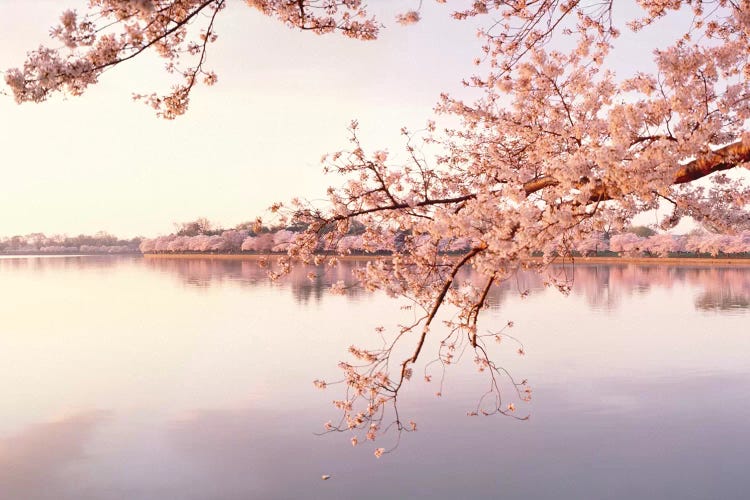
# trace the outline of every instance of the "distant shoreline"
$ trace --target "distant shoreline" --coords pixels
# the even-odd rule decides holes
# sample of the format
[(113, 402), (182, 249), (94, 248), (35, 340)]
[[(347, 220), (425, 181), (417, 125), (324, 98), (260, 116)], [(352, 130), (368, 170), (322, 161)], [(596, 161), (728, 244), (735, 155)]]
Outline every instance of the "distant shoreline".
[[(685, 265), (693, 266), (697, 265), (712, 266), (750, 266), (750, 257), (724, 257), (720, 258), (706, 257), (625, 257), (603, 256), (591, 256), (589, 257), (577, 257), (560, 260), (555, 262), (556, 265), (571, 264), (625, 264), (648, 265)], [(0, 253), (0, 257), (82, 257), (133, 256), (141, 256), (147, 259), (201, 259), (224, 260), (256, 260), (286, 256), (280, 253), (262, 254), (234, 253), (124, 253), (82, 253), (60, 254), (34, 253), (10, 254)], [(390, 259), (390, 255), (379, 255), (362, 255), (330, 256), (345, 261), (368, 261)], [(539, 259), (525, 259), (526, 262), (533, 262)]]
[(80, 252), (62, 253), (33, 252), (11, 253), (5, 253), (0, 253), (0, 257), (78, 257), (101, 256), (105, 257), (108, 256), (143, 256), (142, 252), (114, 252), (110, 253), (98, 252), (84, 253)]
[[(750, 258), (736, 258), (732, 257), (720, 258), (686, 257), (682, 258), (678, 257), (576, 257), (563, 259), (555, 264), (627, 264), (650, 265), (695, 265), (750, 266)], [(147, 253), (142, 256), (148, 259), (202, 259), (231, 260), (257, 260), (264, 258), (285, 256), (285, 254), (225, 254), (205, 253)], [(388, 259), (389, 255), (360, 255), (336, 256), (330, 255), (340, 260), (349, 261), (362, 261)]]

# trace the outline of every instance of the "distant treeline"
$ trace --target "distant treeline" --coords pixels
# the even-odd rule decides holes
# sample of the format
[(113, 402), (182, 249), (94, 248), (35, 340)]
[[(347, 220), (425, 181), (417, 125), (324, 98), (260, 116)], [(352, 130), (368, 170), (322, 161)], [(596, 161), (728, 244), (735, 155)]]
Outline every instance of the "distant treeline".
[[(175, 233), (154, 238), (133, 238), (125, 241), (105, 232), (99, 232), (92, 236), (80, 235), (72, 237), (64, 235), (49, 236), (39, 233), (0, 239), (0, 254), (107, 254), (130, 253), (210, 253), (223, 254), (242, 253), (253, 254), (286, 253), (305, 228), (301, 227), (260, 227), (253, 223), (241, 224), (232, 229), (224, 229), (212, 224), (204, 218), (177, 225)], [(659, 234), (649, 228), (638, 226), (617, 234), (598, 232), (566, 245), (566, 251), (575, 255), (590, 256), (711, 257), (750, 257), (750, 230), (731, 235), (696, 230), (686, 235)], [(433, 236), (425, 234), (416, 235), (409, 232), (395, 232), (387, 238), (373, 238), (361, 223), (354, 222), (348, 233), (317, 249), (322, 253), (362, 255), (385, 255), (398, 251), (421, 251), (430, 247), (440, 253), (448, 254), (465, 252), (477, 243), (467, 238), (441, 239), (436, 242)]]
[[(594, 232), (589, 237), (567, 244), (567, 251), (577, 255), (677, 257), (711, 257), (728, 256), (750, 257), (750, 231), (744, 231), (734, 235), (720, 234), (697, 230), (685, 235), (659, 234), (649, 228), (637, 226), (618, 234)], [(176, 233), (151, 239), (144, 239), (139, 249), (144, 253), (285, 253), (304, 229), (300, 227), (272, 228), (263, 228), (255, 232), (246, 224), (230, 230), (213, 228), (204, 218), (190, 223), (183, 224)], [(467, 238), (441, 239), (437, 243), (430, 234), (415, 235), (409, 232), (395, 232), (388, 238), (372, 238), (361, 224), (353, 224), (348, 234), (333, 241), (327, 246), (319, 246), (318, 251), (326, 253), (361, 255), (388, 254), (394, 251), (416, 250), (435, 245), (437, 252), (448, 254), (465, 252), (476, 243)], [(374, 245), (375, 240), (381, 242)]]
[(42, 233), (36, 233), (0, 238), (0, 254), (13, 254), (17, 255), (32, 254), (109, 254), (140, 253), (139, 247), (143, 239), (140, 237), (124, 240), (105, 232), (98, 232), (93, 235), (82, 235), (74, 236), (60, 235), (48, 236)]

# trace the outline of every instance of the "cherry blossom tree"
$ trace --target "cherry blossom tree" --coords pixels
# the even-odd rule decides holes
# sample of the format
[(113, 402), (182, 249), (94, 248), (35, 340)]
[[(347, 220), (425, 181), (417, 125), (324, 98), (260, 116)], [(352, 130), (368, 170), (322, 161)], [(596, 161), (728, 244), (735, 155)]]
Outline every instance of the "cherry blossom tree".
[(681, 251), (683, 246), (683, 237), (667, 234), (657, 234), (648, 237), (645, 246), (646, 250), (655, 255), (664, 256), (668, 256), (669, 253), (676, 253)]
[(597, 231), (589, 234), (586, 238), (573, 243), (573, 249), (583, 255), (594, 255), (600, 252), (604, 252), (610, 250), (609, 243), (603, 232)]
[[(341, 363), (346, 396), (335, 403), (342, 412), (342, 420), (328, 428), (354, 433), (352, 444), (374, 438), (391, 425), (401, 431), (417, 428), (400, 417), (396, 405), (400, 388), (409, 380), (433, 330), (443, 336), (432, 355), (440, 370), (453, 362), (464, 348), (473, 353), (478, 369), (488, 375), (488, 392), (473, 413), (515, 415), (516, 404), (530, 395), (525, 383), (513, 380), (491, 357), (492, 341), (507, 338), (507, 327), (479, 323), (491, 289), (528, 266), (544, 272), (551, 263), (571, 256), (577, 244), (601, 231), (629, 227), (636, 215), (662, 207), (662, 228), (671, 228), (686, 216), (729, 233), (747, 225), (750, 194), (746, 175), (726, 175), (729, 169), (746, 169), (750, 158), (750, 0), (638, 0), (628, 4), (636, 14), (625, 17), (613, 0), (455, 0), (455, 19), (486, 18), (477, 74), (465, 79), (477, 98), (443, 95), (436, 109), (447, 125), (430, 121), (423, 135), (404, 131), (406, 161), (393, 161), (386, 150), (366, 151), (358, 135), (358, 123), (352, 122), (349, 148), (324, 157), (326, 171), (348, 179), (342, 188), (330, 190), (327, 206), (298, 201), (273, 208), (293, 224), (308, 228), (288, 243), (288, 258), (281, 263), (282, 272), (294, 261), (337, 263), (319, 252), (347, 251), (348, 244), (337, 246), (355, 219), (366, 225), (360, 244), (364, 250), (387, 249), (393, 257), (372, 262), (355, 273), (361, 287), (408, 298), (415, 320), (392, 333), (380, 348), (349, 348), (354, 361)], [(191, 90), (200, 82), (210, 85), (217, 77), (204, 66), (206, 52), (216, 37), (213, 20), (225, 9), (226, 0), (92, 0), (89, 13), (65, 12), (51, 34), (66, 47), (32, 51), (23, 67), (6, 72), (6, 81), (19, 101), (43, 101), (53, 92), (81, 93), (104, 72), (150, 49), (165, 58), (179, 82), (168, 95), (138, 95), (167, 119), (186, 112)], [(377, 38), (380, 26), (359, 0), (248, 0), (249, 6), (293, 28), (366, 40)], [(622, 76), (613, 71), (612, 59), (622, 33), (659, 35), (660, 39), (649, 63)], [(565, 275), (549, 275), (546, 282), (566, 293), (570, 287)], [(419, 11), (394, 12), (402, 25), (420, 21)], [(682, 31), (662, 27), (675, 18), (686, 22)], [(481, 280), (462, 280), (462, 270), (472, 267)], [(457, 248), (459, 255), (450, 257), (439, 249)], [(635, 242), (622, 241), (624, 251), (633, 251)], [(155, 242), (157, 252), (169, 243)]]
[(621, 253), (628, 256), (635, 256), (639, 255), (644, 251), (647, 239), (640, 237), (632, 233), (628, 232), (626, 233), (618, 234), (611, 237), (610, 242), (610, 251)]

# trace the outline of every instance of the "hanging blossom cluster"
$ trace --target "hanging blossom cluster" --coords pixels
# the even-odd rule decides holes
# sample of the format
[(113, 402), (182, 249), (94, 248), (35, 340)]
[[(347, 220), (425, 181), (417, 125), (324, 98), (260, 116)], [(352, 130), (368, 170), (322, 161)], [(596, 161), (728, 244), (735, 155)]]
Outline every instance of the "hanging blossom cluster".
[[(400, 330), (395, 339), (387, 339), (383, 326), (375, 330), (382, 340), (382, 345), (374, 350), (349, 346), (350, 361), (341, 361), (339, 367), (343, 373), (343, 379), (332, 382), (314, 380), (315, 387), (325, 389), (332, 385), (341, 385), (345, 387), (343, 399), (334, 400), (333, 404), (341, 413), (341, 418), (336, 422), (329, 421), (324, 424), (325, 433), (338, 432), (348, 433), (353, 446), (379, 439), (393, 429), (397, 434), (397, 439), (386, 448), (377, 448), (374, 453), (377, 457), (392, 451), (398, 446), (402, 432), (413, 432), (417, 430), (417, 422), (400, 416), (398, 400), (402, 385), (414, 377), (414, 370), (405, 363), (394, 359), (401, 337), (411, 334), (421, 321), (417, 320), (414, 324), (400, 326)], [(510, 321), (498, 331), (474, 332), (470, 340), (465, 334), (461, 321), (445, 320), (444, 324), (447, 334), (439, 342), (436, 357), (425, 365), (422, 377), (425, 383), (436, 383), (436, 396), (441, 397), (446, 371), (450, 365), (457, 362), (469, 351), (473, 351), (473, 359), (478, 371), (487, 376), (486, 390), (478, 400), (476, 407), (466, 412), (469, 416), (501, 414), (522, 420), (528, 419), (528, 415), (516, 415), (516, 403), (531, 401), (531, 389), (525, 380), (518, 382), (503, 368), (495, 364), (490, 353), (493, 347), (505, 342), (513, 345), (520, 356), (524, 354), (523, 345), (505, 331), (514, 325)]]
[[(470, 102), (444, 94), (437, 110), (461, 125), (441, 130), (431, 121), (421, 137), (404, 130), (407, 148), (396, 158), (386, 150), (366, 151), (358, 136), (358, 123), (351, 125), (351, 147), (324, 157), (326, 171), (348, 179), (342, 187), (329, 190), (330, 209), (297, 202), (288, 208), (291, 218), (309, 229), (289, 250), (290, 258), (309, 262), (322, 247), (333, 251), (354, 217), (368, 228), (362, 238), (379, 248), (388, 248), (393, 255), (356, 272), (362, 287), (408, 298), (415, 312), (415, 321), (394, 333), (380, 349), (366, 351), (370, 357), (344, 366), (348, 398), (343, 400), (344, 426), (365, 430), (374, 422), (381, 429), (382, 413), (357, 412), (351, 402), (364, 395), (369, 404), (393, 401), (411, 375), (430, 338), (438, 335), (439, 313), (452, 315), (445, 325), (452, 336), (437, 346), (437, 357), (443, 364), (463, 349), (452, 340), (458, 338), (474, 353), (477, 367), (506, 380), (523, 401), (526, 389), (491, 361), (481, 332), (493, 328), (478, 322), (492, 287), (515, 277), (520, 269), (532, 268), (545, 273), (553, 263), (572, 256), (582, 241), (595, 239), (603, 230), (621, 232), (637, 215), (660, 207), (662, 229), (670, 229), (686, 216), (730, 233), (747, 227), (750, 192), (746, 177), (730, 177), (719, 172), (747, 168), (750, 157), (750, 134), (746, 128), (750, 112), (750, 2), (715, 2), (708, 11), (700, 1), (640, 2), (643, 17), (618, 25), (612, 15), (613, 2), (562, 2), (478, 1), (455, 17), (463, 18), (488, 14), (502, 20), (481, 35), (486, 39), (480, 63), (485, 72), (467, 79), (466, 84), (482, 92), (480, 98)], [(620, 79), (607, 63), (621, 31), (655, 29), (682, 10), (689, 10), (693, 21), (684, 34), (662, 29), (665, 40), (653, 54), (654, 72), (635, 71)], [(571, 284), (566, 277), (550, 274), (544, 282), (567, 294)], [(446, 256), (440, 246), (460, 240), (470, 244), (457, 256)], [(471, 267), (483, 280), (479, 283), (460, 282), (460, 270)], [(492, 413), (511, 413), (517, 406), (502, 406), (498, 397)], [(395, 408), (391, 414), (398, 429), (405, 427)], [(489, 389), (493, 398), (503, 392), (499, 383)]]
[[(89, 10), (84, 16), (70, 9), (60, 16), (60, 24), (52, 28), (51, 37), (63, 45), (57, 48), (41, 46), (30, 53), (22, 68), (12, 68), (5, 73), (5, 80), (18, 102), (42, 102), (53, 93), (61, 91), (74, 95), (81, 95), (88, 86), (96, 83), (103, 72), (150, 50), (166, 60), (166, 71), (177, 76), (177, 82), (167, 94), (134, 94), (134, 99), (146, 102), (163, 118), (172, 119), (185, 113), (189, 104), (190, 93), (196, 84), (214, 85), (218, 75), (205, 67), (208, 46), (217, 40), (215, 25), (216, 16), (228, 6), (227, 0), (90, 0)], [(373, 17), (367, 15), (360, 0), (246, 0), (249, 6), (290, 26), (320, 34), (338, 32), (355, 39), (370, 40), (376, 38), (380, 27)]]
[(256, 8), (266, 15), (276, 18), (289, 27), (312, 31), (317, 34), (325, 34), (337, 31), (348, 37), (363, 40), (372, 40), (378, 37), (380, 25), (372, 16), (368, 15), (363, 0), (246, 0), (249, 5)]
[[(308, 228), (291, 241), (281, 270), (296, 262), (337, 262), (320, 253), (342, 253), (337, 246), (355, 220), (364, 224), (363, 249), (386, 249), (392, 256), (357, 269), (355, 277), (363, 288), (406, 298), (415, 320), (384, 336), (382, 347), (350, 349), (353, 361), (342, 364), (346, 397), (335, 400), (343, 418), (335, 427), (376, 436), (392, 425), (400, 430), (413, 428), (398, 415), (396, 399), (428, 349), (441, 366), (452, 364), (468, 351), (479, 369), (490, 376), (489, 398), (482, 398), (476, 413), (515, 415), (517, 405), (529, 397), (524, 383), (518, 383), (493, 360), (488, 349), (498, 326), (480, 322), (493, 286), (514, 280), (521, 269), (532, 268), (544, 273), (552, 263), (571, 256), (577, 245), (603, 231), (622, 231), (636, 215), (660, 207), (664, 230), (688, 216), (707, 226), (730, 233), (746, 226), (750, 196), (747, 176), (721, 175), (722, 171), (747, 169), (750, 153), (750, 0), (634, 0), (640, 17), (619, 20), (613, 13), (614, 0), (477, 0), (453, 14), (456, 19), (488, 19), (476, 74), (466, 79), (472, 100), (444, 94), (436, 109), (452, 126), (440, 128), (432, 121), (421, 136), (404, 130), (406, 149), (396, 156), (385, 150), (367, 151), (358, 137), (358, 124), (351, 124), (351, 147), (324, 157), (325, 170), (345, 179), (343, 186), (329, 190), (329, 204), (323, 207), (297, 200), (283, 209), (295, 226)], [(205, 45), (213, 39), (213, 18), (224, 6), (224, 1), (99, 1), (93, 2), (94, 17), (68, 17), (53, 34), (72, 48), (74, 56), (42, 48), (32, 54), (23, 69), (8, 72), (6, 78), (19, 100), (39, 101), (57, 89), (79, 93), (104, 70), (153, 46), (178, 68), (178, 54), (193, 51), (200, 60), (185, 71), (186, 82), (167, 98), (146, 97), (167, 118), (184, 112), (195, 75), (201, 74)], [(253, 0), (250, 5), (286, 24), (319, 33), (337, 30), (360, 39), (375, 38), (378, 28), (359, 1)], [(618, 77), (609, 63), (623, 31), (661, 38), (649, 64)], [(551, 274), (544, 281), (566, 294), (571, 289), (567, 277)], [(208, 23), (195, 43), (192, 23), (202, 11)], [(405, 25), (419, 21), (419, 11), (406, 11), (397, 20)], [(91, 19), (116, 19), (115, 27), (103, 28)], [(677, 33), (669, 21), (688, 19), (685, 29)], [(447, 255), (440, 246), (455, 243), (459, 255)], [(472, 269), (480, 281), (461, 279), (465, 270)]]

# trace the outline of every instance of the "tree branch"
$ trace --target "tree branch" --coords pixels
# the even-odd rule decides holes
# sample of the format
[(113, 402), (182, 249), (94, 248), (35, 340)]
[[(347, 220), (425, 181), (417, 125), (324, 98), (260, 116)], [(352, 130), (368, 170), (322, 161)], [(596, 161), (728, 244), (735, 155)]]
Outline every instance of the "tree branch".
[(408, 365), (414, 363), (419, 356), (431, 323), (441, 306), (444, 298), (451, 286), (455, 277), (459, 270), (475, 256), (486, 249), (486, 245), (481, 245), (474, 248), (470, 251), (459, 261), (454, 265), (449, 276), (444, 281), (439, 294), (434, 301), (431, 309), (428, 315), (420, 337), (413, 355), (402, 363), (402, 369), (401, 380), (397, 388), (400, 387), (405, 375)]
[(680, 184), (693, 181), (715, 172), (731, 169), (742, 163), (750, 161), (750, 144), (743, 141), (739, 141), (710, 152), (705, 155), (690, 162), (679, 168), (674, 176), (673, 184)]
[[(750, 161), (750, 145), (741, 140), (708, 153), (679, 167), (673, 175), (672, 184), (681, 184), (691, 182), (716, 172), (731, 169), (742, 163)], [(554, 177), (545, 175), (522, 184), (527, 196), (548, 187), (556, 186), (560, 183)], [(611, 200), (612, 198), (608, 193), (606, 185), (599, 180), (594, 180), (598, 185), (591, 194), (591, 202), (597, 202)], [(584, 176), (579, 182), (580, 187), (592, 181)]]

